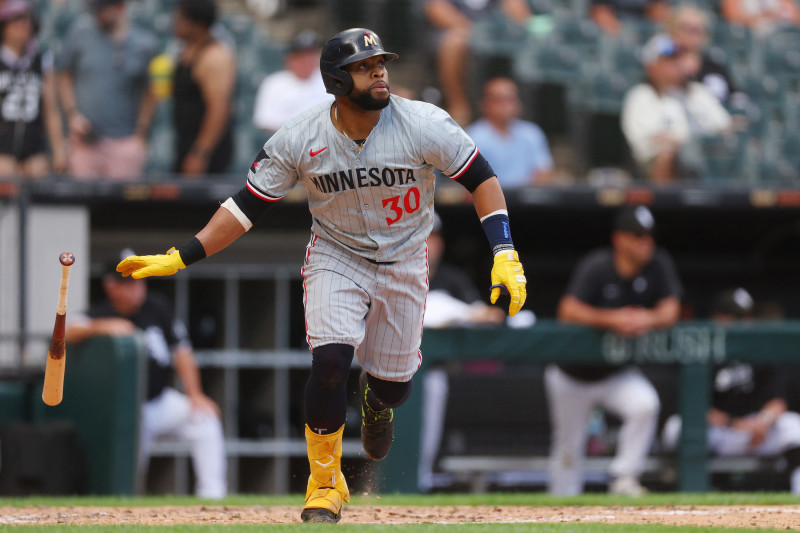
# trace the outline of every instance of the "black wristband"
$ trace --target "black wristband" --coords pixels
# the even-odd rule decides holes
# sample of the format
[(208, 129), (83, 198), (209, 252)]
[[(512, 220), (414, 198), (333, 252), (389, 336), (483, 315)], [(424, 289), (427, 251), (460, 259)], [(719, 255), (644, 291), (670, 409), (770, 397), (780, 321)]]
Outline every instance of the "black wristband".
[(207, 257), (206, 251), (201, 243), (196, 236), (191, 239), (178, 250), (182, 261), (187, 268), (189, 265)]

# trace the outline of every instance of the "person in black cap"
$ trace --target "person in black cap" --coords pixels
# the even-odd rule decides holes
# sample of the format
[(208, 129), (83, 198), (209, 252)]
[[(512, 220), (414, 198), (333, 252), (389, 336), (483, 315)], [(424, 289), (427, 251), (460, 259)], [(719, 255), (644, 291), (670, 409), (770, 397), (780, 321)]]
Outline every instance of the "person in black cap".
[[(775, 457), (783, 455), (788, 466), (790, 491), (794, 494), (800, 494), (800, 413), (789, 411), (787, 398), (794, 383), (790, 382), (788, 372), (776, 365), (754, 365), (737, 361), (730, 361), (714, 368), (712, 406), (707, 415), (707, 441), (710, 452), (718, 456), (742, 456)], [(711, 318), (718, 324), (727, 325), (754, 320), (754, 299), (744, 287), (737, 287), (719, 292), (715, 298)], [(682, 424), (680, 416), (676, 414), (666, 420), (662, 434), (663, 447), (667, 451), (675, 450), (679, 442)]]
[(289, 119), (307, 108), (327, 100), (332, 100), (333, 96), (327, 93), (319, 69), (320, 56), (322, 48), (321, 38), (312, 30), (307, 29), (298, 33), (290, 43), (284, 61), (284, 69), (266, 76), (260, 85), (255, 99), (253, 121), (255, 126), (269, 134), (274, 133)]
[[(554, 495), (578, 495), (583, 489), (581, 466), (587, 440), (586, 426), (592, 411), (597, 408), (609, 411), (623, 420), (616, 455), (609, 468), (611, 479), (608, 491), (620, 494), (639, 495), (646, 491), (638, 482), (655, 433), (660, 406), (657, 391), (636, 367), (560, 363), (549, 365), (544, 375), (553, 428), (549, 490)], [(625, 337), (639, 336), (654, 330), (673, 326), (679, 318), (682, 286), (671, 257), (665, 250), (656, 247), (653, 236), (656, 221), (646, 206), (631, 206), (621, 210), (615, 219), (611, 247), (592, 251), (579, 262), (558, 307), (557, 316), (561, 322), (608, 330)]]
[[(102, 281), (105, 299), (92, 305), (84, 314), (77, 314), (70, 318), (65, 331), (66, 343), (78, 343), (96, 336), (128, 336), (139, 332), (146, 347), (147, 355), (147, 401), (142, 404), (139, 431), (139, 475), (146, 473), (151, 445), (158, 438), (167, 435), (190, 442), (196, 482), (196, 495), (205, 498), (222, 498), (227, 493), (225, 448), (219, 406), (204, 393), (191, 344), (183, 323), (175, 317), (171, 307), (163, 295), (149, 291), (145, 280), (122, 277), (116, 270), (117, 258), (107, 265)], [(172, 387), (176, 373), (183, 387), (183, 393)], [(122, 250), (122, 258), (132, 254), (133, 250)]]

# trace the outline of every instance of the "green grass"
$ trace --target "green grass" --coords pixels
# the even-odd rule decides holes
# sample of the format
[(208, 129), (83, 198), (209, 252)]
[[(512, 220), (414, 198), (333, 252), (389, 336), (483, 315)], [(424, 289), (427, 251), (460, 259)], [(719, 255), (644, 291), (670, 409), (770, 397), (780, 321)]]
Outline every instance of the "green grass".
[[(351, 505), (504, 505), (631, 505), (635, 506), (658, 505), (800, 505), (800, 498), (789, 493), (749, 493), (737, 492), (733, 493), (656, 493), (637, 498), (609, 495), (604, 493), (586, 494), (575, 497), (553, 497), (543, 493), (435, 494), (431, 495), (409, 494), (353, 495)], [(238, 495), (219, 500), (203, 500), (188, 496), (154, 496), (132, 497), (89, 496), (9, 498), (0, 498), (0, 506), (13, 506), (17, 507), (41, 505), (54, 506), (121, 506), (214, 505), (246, 506), (259, 505), (302, 505), (302, 494), (289, 495)]]

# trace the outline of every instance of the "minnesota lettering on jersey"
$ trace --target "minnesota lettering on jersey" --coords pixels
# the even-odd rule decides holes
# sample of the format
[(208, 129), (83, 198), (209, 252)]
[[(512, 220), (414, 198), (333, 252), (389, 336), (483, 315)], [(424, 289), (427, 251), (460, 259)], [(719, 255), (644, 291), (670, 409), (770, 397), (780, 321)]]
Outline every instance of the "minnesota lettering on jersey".
[(359, 188), (383, 186), (388, 187), (416, 182), (413, 169), (368, 168), (361, 168), (338, 171), (327, 174), (309, 177), (318, 191), (329, 194)]

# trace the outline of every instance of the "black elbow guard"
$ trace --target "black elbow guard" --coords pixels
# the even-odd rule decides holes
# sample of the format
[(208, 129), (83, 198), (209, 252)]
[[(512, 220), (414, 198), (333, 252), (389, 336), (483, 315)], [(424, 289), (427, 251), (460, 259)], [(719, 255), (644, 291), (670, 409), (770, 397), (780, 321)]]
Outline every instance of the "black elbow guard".
[(473, 193), (481, 183), (495, 176), (495, 173), (489, 162), (478, 152), (468, 167), (461, 171), (461, 173), (453, 178), (471, 193)]

